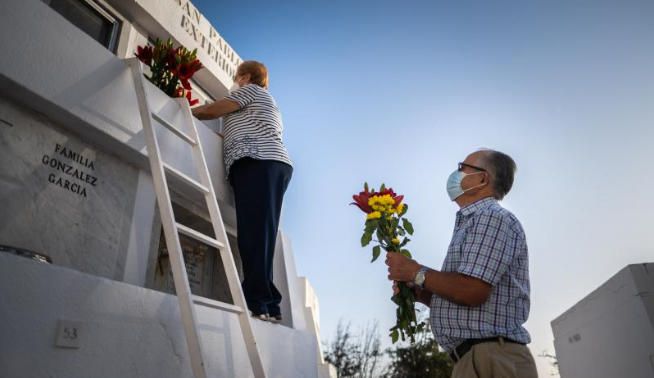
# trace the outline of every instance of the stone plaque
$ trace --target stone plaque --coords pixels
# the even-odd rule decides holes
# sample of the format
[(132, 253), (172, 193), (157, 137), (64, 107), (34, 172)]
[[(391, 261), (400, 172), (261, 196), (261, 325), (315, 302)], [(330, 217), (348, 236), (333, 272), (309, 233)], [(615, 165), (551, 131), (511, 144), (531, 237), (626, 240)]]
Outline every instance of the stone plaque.
[[(193, 294), (207, 298), (225, 301), (228, 299), (225, 295), (221, 294), (221, 290), (216, 290), (217, 283), (216, 276), (222, 273), (221, 264), (216, 264), (217, 250), (193, 239), (182, 235), (180, 238), (190, 288)], [(170, 264), (169, 255), (162, 229), (161, 235), (159, 252), (154, 280), (155, 289), (174, 294), (175, 288), (174, 281)]]
[[(194, 239), (180, 234), (180, 241), (184, 257), (189, 284), (192, 294), (233, 304), (226, 278), (223, 264), (218, 250)], [(154, 274), (151, 273), (153, 289), (175, 294), (175, 287), (168, 252), (162, 227), (161, 229), (158, 252), (154, 264)], [(176, 221), (209, 236), (213, 237), (212, 227), (208, 221), (196, 213), (173, 202), (173, 207)], [(228, 236), (232, 250), (236, 255), (236, 238)], [(238, 268), (240, 265), (240, 258), (235, 259)]]
[(0, 195), (2, 214), (0, 221), (0, 243), (30, 250), (50, 256), (54, 265), (61, 265), (92, 274), (119, 280), (123, 278), (138, 179), (138, 169), (99, 147), (85, 142), (75, 134), (37, 113), (4, 99), (0, 99)]

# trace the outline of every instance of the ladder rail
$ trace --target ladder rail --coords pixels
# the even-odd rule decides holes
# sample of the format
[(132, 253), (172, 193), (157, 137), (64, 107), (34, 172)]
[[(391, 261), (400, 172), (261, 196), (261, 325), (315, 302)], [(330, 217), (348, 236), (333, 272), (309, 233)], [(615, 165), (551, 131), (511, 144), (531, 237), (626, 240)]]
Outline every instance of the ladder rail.
[(245, 343), (255, 377), (266, 377), (265, 371), (259, 347), (256, 340), (252, 326), (252, 321), (248, 310), (237, 269), (229, 242), (213, 185), (210, 176), (204, 153), (197, 128), (194, 122), (190, 107), (186, 100), (178, 99), (184, 113), (183, 117), (191, 126), (191, 137), (199, 142), (192, 147), (195, 164), (199, 167), (198, 172), (200, 183), (209, 189), (209, 193), (205, 194), (206, 203), (214, 230), (215, 239), (224, 244), (225, 248), (219, 249), (231, 295), (235, 305), (243, 309), (239, 316), (239, 320)]
[(144, 84), (141, 63), (135, 57), (127, 62), (132, 71), (138, 102), (139, 110), (143, 126), (152, 176), (167, 246), (169, 250), (169, 258), (177, 295), (180, 306), (180, 313), (185, 332), (193, 373), (196, 378), (207, 378), (197, 326), (197, 318), (194, 307), (183, 258), (179, 236), (175, 225), (171, 199), (166, 180), (161, 158), (161, 154), (153, 126), (153, 121)]

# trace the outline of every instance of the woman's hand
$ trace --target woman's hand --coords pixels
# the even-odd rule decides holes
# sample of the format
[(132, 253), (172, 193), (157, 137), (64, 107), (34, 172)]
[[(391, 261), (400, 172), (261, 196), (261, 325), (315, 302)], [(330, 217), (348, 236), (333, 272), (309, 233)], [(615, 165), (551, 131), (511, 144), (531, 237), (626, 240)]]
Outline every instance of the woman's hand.
[(225, 115), (236, 111), (240, 109), (240, 107), (238, 103), (234, 101), (225, 99), (222, 99), (212, 103), (199, 106), (191, 109), (193, 116), (200, 120), (206, 120), (219, 118)]
[(191, 109), (193, 116), (199, 119), (202, 119), (203, 112), (206, 110), (204, 108), (209, 104), (204, 104), (206, 105), (200, 105), (195, 107)]

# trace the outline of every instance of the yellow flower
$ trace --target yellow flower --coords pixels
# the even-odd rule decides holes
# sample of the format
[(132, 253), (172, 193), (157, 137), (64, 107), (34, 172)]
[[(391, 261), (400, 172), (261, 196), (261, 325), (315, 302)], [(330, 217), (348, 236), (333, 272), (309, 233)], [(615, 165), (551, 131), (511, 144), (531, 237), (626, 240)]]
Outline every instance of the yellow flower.
[(395, 212), (394, 206), (396, 201), (389, 195), (384, 195), (382, 196), (374, 196), (369, 199), (368, 204), (373, 210), (382, 213), (386, 214), (387, 213), (391, 213)]
[(401, 244), (400, 243), (400, 240), (398, 238), (394, 238), (391, 240), (392, 244), (397, 245)]
[(373, 211), (367, 215), (367, 220), (376, 219), (382, 218), (381, 217), (381, 213), (378, 211)]
[(402, 212), (404, 208), (404, 203), (400, 203), (397, 207), (397, 213), (402, 213)]

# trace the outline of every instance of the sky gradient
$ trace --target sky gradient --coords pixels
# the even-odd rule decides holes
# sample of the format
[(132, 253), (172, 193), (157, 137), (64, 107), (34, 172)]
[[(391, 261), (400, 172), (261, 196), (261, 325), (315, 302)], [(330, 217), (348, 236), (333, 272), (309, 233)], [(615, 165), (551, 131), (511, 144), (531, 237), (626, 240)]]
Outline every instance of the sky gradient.
[[(319, 295), (323, 341), (333, 337), (339, 318), (359, 327), (378, 319), (385, 345), (390, 345), (384, 330), (394, 325), (394, 307), (383, 261), (370, 264), (370, 250), (359, 246), (363, 215), (348, 204), (366, 181), (377, 187), (383, 181), (405, 196), (416, 232), (409, 247), (418, 262), (439, 269), (452, 233), (457, 206), (448, 199), (444, 186), (448, 175), (467, 154), (485, 146), (511, 154), (518, 166), (514, 189), (501, 203), (521, 219), (529, 244), (532, 291), (532, 313), (526, 325), (532, 336), (532, 353), (554, 352), (550, 322), (626, 265), (654, 260), (654, 234), (651, 230), (654, 142), (654, 49), (654, 3), (629, 1), (471, 2), (354, 2), (344, 1), (278, 2), (252, 1), (244, 8), (241, 3), (198, 0), (193, 2), (243, 58), (263, 61), (270, 69), (271, 91), (283, 113), (286, 143), (295, 164), (294, 176), (287, 193), (282, 226), (292, 241), (298, 273), (308, 277)], [(540, 375), (549, 376), (550, 369), (546, 360), (536, 357)]]

